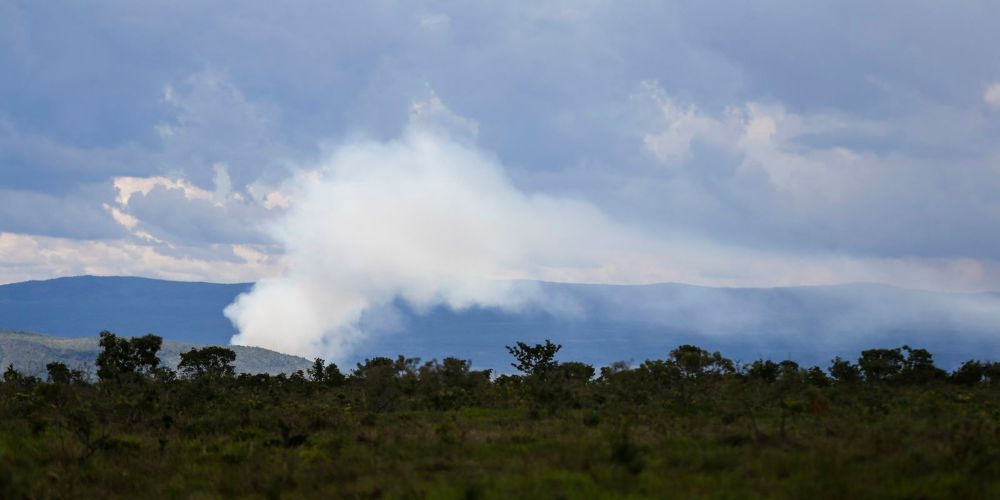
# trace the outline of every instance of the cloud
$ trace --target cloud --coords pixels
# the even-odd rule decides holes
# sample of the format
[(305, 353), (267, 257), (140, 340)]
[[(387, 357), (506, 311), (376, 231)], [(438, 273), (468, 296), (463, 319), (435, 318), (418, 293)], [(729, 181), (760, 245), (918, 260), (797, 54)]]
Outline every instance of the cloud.
[(214, 189), (210, 191), (194, 185), (184, 178), (152, 177), (118, 177), (113, 182), (117, 195), (114, 204), (105, 204), (105, 208), (120, 225), (142, 240), (168, 245), (217, 244), (264, 244), (269, 242), (259, 227), (289, 204), (289, 199), (279, 191), (270, 191), (261, 199), (254, 195), (252, 187), (235, 192), (225, 164), (215, 164)]
[(160, 247), (128, 240), (110, 240), (98, 241), (25, 235), (0, 232), (0, 283), (80, 275), (138, 276), (187, 281), (199, 281), (209, 277), (218, 282), (247, 282), (276, 273), (278, 269), (276, 260), (251, 246), (239, 245), (220, 245), (212, 247), (174, 248), (179, 255), (172, 255)]
[(99, 146), (85, 147), (59, 141), (43, 134), (22, 130), (12, 121), (4, 117), (0, 106), (0, 185), (12, 189), (36, 191), (53, 195), (64, 194), (91, 184), (104, 181), (111, 177), (141, 170), (138, 166), (148, 163), (149, 155), (138, 144), (126, 143), (113, 146)]
[[(210, 70), (203, 70), (164, 87), (161, 100), (170, 118), (154, 126), (161, 140), (160, 149), (151, 155), (160, 172), (172, 177), (184, 178), (196, 185), (214, 183), (218, 187), (220, 181), (241, 186), (263, 179), (280, 179), (286, 176), (285, 163), (306, 152), (291, 150), (286, 144), (284, 135), (277, 125), (277, 111), (264, 102), (250, 100), (224, 74)], [(220, 168), (224, 168), (224, 177), (220, 179)]]
[(272, 199), (263, 206), (244, 189), (249, 185), (279, 184), (289, 174), (281, 165), (297, 156), (282, 144), (281, 135), (275, 131), (268, 106), (251, 102), (221, 74), (205, 70), (165, 85), (158, 101), (165, 113), (164, 121), (143, 124), (143, 128), (158, 131), (158, 139), (148, 144), (127, 143), (110, 146), (79, 146), (21, 130), (0, 112), (0, 181), (7, 195), (0, 204), (0, 231), (84, 239), (121, 237), (130, 232), (146, 242), (175, 243), (262, 243), (256, 225), (271, 209), (288, 203), (278, 191), (264, 193)]
[[(914, 256), (997, 260), (1000, 256), (1000, 240), (982, 238), (1000, 224), (1000, 206), (992, 192), (1000, 187), (1000, 176), (995, 175), (995, 160), (1000, 154), (986, 139), (987, 127), (976, 110), (923, 104), (910, 116), (889, 120), (875, 120), (835, 112), (795, 113), (780, 103), (752, 101), (729, 105), (714, 113), (681, 100), (653, 81), (641, 85), (639, 102), (655, 112), (659, 122), (650, 122), (642, 139), (647, 150), (669, 174), (635, 186), (629, 197), (652, 200), (665, 226), (703, 233), (718, 242), (796, 252), (838, 251), (861, 257), (901, 257)], [(945, 135), (932, 133), (928, 126), (951, 122), (962, 131)]]
[[(477, 142), (501, 158), (513, 182), (529, 190), (571, 193), (659, 231), (695, 229), (723, 242), (801, 250), (837, 248), (858, 254), (996, 256), (995, 246), (977, 235), (997, 229), (987, 195), (995, 183), (997, 121), (982, 112), (982, 83), (996, 80), (991, 64), (996, 13), (977, 6), (950, 9), (925, 4), (908, 10), (904, 20), (890, 6), (858, 3), (775, 10), (762, 5), (724, 6), (712, 1), (638, 6), (621, 3), (545, 1), (529, 8), (501, 3), (445, 6), (418, 1), (385, 9), (365, 4), (277, 8), (267, 2), (247, 2), (238, 10), (186, 3), (136, 6), (113, 0), (96, 9), (26, 5), (3, 11), (0, 65), (17, 77), (0, 81), (0, 108), (15, 132), (0, 136), (0, 181), (5, 187), (62, 196), (82, 182), (102, 182), (115, 177), (166, 177), (211, 190), (215, 163), (225, 163), (236, 192), (251, 184), (268, 187), (257, 195), (267, 197), (291, 174), (289, 166), (314, 162), (320, 142), (361, 132), (385, 141), (398, 136), (407, 119), (407, 105), (431, 87), (459, 114), (479, 123)], [(674, 128), (641, 128), (627, 102), (639, 81), (657, 82), (675, 106)], [(747, 131), (726, 110), (759, 114), (757, 128), (773, 121), (776, 135), (741, 149), (720, 147)], [(919, 199), (940, 207), (955, 198), (974, 200), (930, 214), (936, 234), (950, 226), (962, 229), (954, 247), (917, 233), (924, 222)], [(804, 205), (785, 196), (791, 192), (841, 203)], [(841, 130), (813, 130), (820, 118), (841, 120)], [(894, 129), (887, 133), (850, 130), (873, 122)], [(759, 161), (736, 173), (734, 168), (749, 152)], [(659, 156), (644, 153), (642, 138), (650, 136)], [(888, 214), (870, 231), (865, 214)], [(792, 119), (805, 119), (810, 129), (796, 132)], [(850, 31), (830, 20), (857, 19)], [(874, 238), (876, 232), (907, 233), (902, 237)], [(889, 218), (902, 221), (903, 230), (887, 227)], [(856, 204), (852, 190), (869, 194)], [(270, 207), (287, 203), (274, 194)], [(849, 182), (857, 171), (866, 182)], [(673, 167), (653, 170), (655, 161)]]
[(828, 114), (802, 115), (791, 113), (779, 104), (752, 102), (727, 107), (717, 115), (708, 114), (693, 104), (681, 102), (667, 93), (657, 82), (643, 82), (640, 93), (659, 110), (662, 125), (644, 136), (645, 146), (665, 165), (692, 161), (692, 150), (699, 146), (724, 150), (735, 156), (733, 175), (763, 173), (773, 188), (787, 192), (836, 197), (842, 188), (837, 186), (854, 175), (854, 166), (862, 155), (844, 146), (811, 147), (798, 141), (804, 137), (829, 136), (841, 132), (878, 136), (884, 134), (884, 127), (876, 122)]
[(1000, 109), (1000, 82), (987, 86), (983, 93), (983, 99), (986, 104), (995, 109)]
[(118, 194), (116, 201), (120, 206), (127, 207), (134, 195), (146, 196), (155, 189), (160, 188), (171, 190), (180, 190), (186, 200), (209, 200), (213, 198), (212, 193), (193, 185), (185, 179), (173, 179), (161, 176), (155, 177), (120, 177), (113, 179), (112, 183)]
[(51, 236), (66, 236), (79, 239), (93, 239), (98, 240), (119, 238), (127, 234), (100, 205), (100, 197), (110, 194), (111, 190), (96, 186), (82, 186), (63, 196), (55, 196), (47, 193), (28, 190), (19, 190), (0, 188), (0, 232), (14, 232), (24, 234)]

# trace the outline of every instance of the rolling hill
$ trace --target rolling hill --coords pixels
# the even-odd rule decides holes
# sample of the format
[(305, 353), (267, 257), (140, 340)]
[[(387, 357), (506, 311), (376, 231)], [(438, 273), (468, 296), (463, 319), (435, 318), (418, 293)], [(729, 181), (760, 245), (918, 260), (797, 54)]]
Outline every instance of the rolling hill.
[(107, 330), (130, 336), (153, 332), (171, 340), (202, 344), (226, 344), (235, 331), (221, 311), (237, 296), (250, 288), (250, 284), (220, 284), (168, 281), (138, 278), (82, 276), (41, 281), (30, 281), (0, 286), (0, 328), (29, 331), (67, 337), (95, 337), (100, 331)]
[[(878, 285), (855, 285), (777, 288), (712, 288), (678, 284), (629, 286), (538, 283), (546, 303), (516, 313), (480, 307), (455, 311), (443, 307), (417, 313), (402, 303), (382, 314), (392, 318), (365, 318), (374, 333), (341, 361), (342, 367), (368, 356), (403, 354), (427, 359), (454, 356), (473, 360), (475, 366), (510, 371), (506, 346), (517, 340), (538, 341), (547, 338), (565, 345), (560, 357), (601, 365), (620, 360), (639, 362), (648, 358), (661, 358), (680, 343), (693, 343), (743, 361), (792, 358), (825, 366), (833, 356), (856, 357), (860, 349), (908, 344), (930, 349), (944, 367), (972, 358), (1000, 359), (1000, 296), (993, 294), (951, 294), (910, 290)], [(104, 328), (128, 336), (154, 332), (175, 343), (225, 345), (236, 332), (221, 310), (252, 285), (172, 282), (139, 278), (89, 276), (0, 285), (0, 328), (39, 332), (64, 337), (93, 339)]]
[[(0, 366), (4, 369), (11, 364), (24, 374), (44, 376), (46, 364), (55, 361), (62, 362), (73, 368), (81, 368), (90, 373), (95, 372), (94, 363), (99, 350), (97, 337), (71, 338), (49, 336), (24, 332), (0, 331)], [(279, 353), (262, 348), (239, 346), (227, 346), (237, 353), (235, 364), (238, 373), (289, 373), (307, 368), (311, 363), (306, 359)], [(160, 352), (161, 363), (175, 370), (180, 359), (179, 354), (193, 347), (200, 347), (187, 343), (172, 341), (165, 341)]]

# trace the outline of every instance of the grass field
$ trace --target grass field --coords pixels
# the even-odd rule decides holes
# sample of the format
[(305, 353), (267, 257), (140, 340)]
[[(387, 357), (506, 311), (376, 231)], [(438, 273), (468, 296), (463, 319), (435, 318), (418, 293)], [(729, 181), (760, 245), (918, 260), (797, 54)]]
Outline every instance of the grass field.
[(700, 367), (677, 351), (665, 360), (632, 368), (610, 367), (594, 378), (571, 375), (587, 369), (575, 364), (554, 362), (520, 376), (491, 377), (455, 360), (421, 365), (405, 358), (371, 360), (344, 377), (329, 364), (307, 374), (277, 377), (150, 370), (104, 375), (94, 384), (57, 374), (49, 383), (7, 371), (0, 389), (0, 495), (4, 498), (216, 498), (220, 497), (557, 498), (645, 497), (990, 498), (1000, 493), (1000, 387), (984, 377), (972, 383), (955, 375), (905, 380), (907, 365), (881, 381), (820, 379), (788, 364), (772, 378), (764, 365), (728, 368), (703, 350)]

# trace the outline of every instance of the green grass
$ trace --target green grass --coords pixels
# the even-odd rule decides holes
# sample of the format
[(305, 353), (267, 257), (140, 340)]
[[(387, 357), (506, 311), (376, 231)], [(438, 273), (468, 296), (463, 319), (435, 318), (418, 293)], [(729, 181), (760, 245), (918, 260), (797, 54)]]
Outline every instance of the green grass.
[[(755, 497), (884, 498), (990, 497), (1000, 493), (1000, 428), (990, 393), (959, 403), (946, 391), (910, 391), (886, 413), (865, 415), (849, 405), (832, 407), (827, 415), (803, 415), (786, 424), (785, 437), (778, 437), (779, 415), (760, 416), (761, 436), (756, 436), (745, 418), (725, 418), (712, 412), (687, 413), (651, 406), (620, 411), (602, 407), (595, 425), (591, 409), (569, 409), (535, 418), (524, 408), (468, 408), (457, 411), (399, 411), (374, 416), (335, 404), (329, 394), (291, 400), (253, 412), (229, 411), (221, 404), (215, 411), (187, 414), (175, 408), (175, 422), (168, 430), (151, 419), (134, 424), (109, 420), (93, 435), (108, 433), (92, 452), (52, 409), (41, 409), (48, 420), (43, 429), (7, 414), (0, 436), (0, 483), (4, 497), (219, 497), (327, 497), (532, 498), (672, 497), (751, 498)], [(934, 397), (942, 416), (930, 417), (909, 403)]]
[(930, 362), (891, 367), (890, 376), (852, 378), (853, 382), (835, 381), (786, 363), (779, 373), (758, 362), (757, 372), (688, 346), (672, 352), (669, 359), (626, 370), (604, 370), (598, 378), (588, 378), (593, 371), (574, 364), (551, 364), (534, 374), (493, 378), (456, 360), (420, 365), (406, 358), (369, 360), (344, 378), (336, 367), (318, 362), (309, 379), (301, 373), (290, 376), (208, 375), (188, 379), (152, 366), (129, 373), (114, 372), (95, 384), (56, 375), (51, 383), (7, 371), (0, 384), (0, 498), (822, 498), (1000, 498), (1000, 384), (994, 363), (977, 379), (930, 369)]

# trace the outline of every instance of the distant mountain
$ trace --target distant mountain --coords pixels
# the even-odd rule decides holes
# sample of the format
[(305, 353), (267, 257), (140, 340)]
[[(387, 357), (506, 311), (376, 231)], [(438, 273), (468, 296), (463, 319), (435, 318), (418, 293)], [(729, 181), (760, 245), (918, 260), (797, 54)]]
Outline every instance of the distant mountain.
[[(715, 288), (676, 284), (661, 284), (634, 286), (540, 283), (547, 305), (517, 313), (477, 308), (460, 311), (438, 308), (418, 315), (399, 303), (396, 332), (373, 337), (361, 352), (382, 355), (398, 352), (425, 358), (455, 356), (471, 359), (480, 366), (510, 371), (510, 359), (504, 347), (516, 340), (539, 342), (547, 338), (564, 345), (560, 356), (601, 366), (619, 360), (637, 363), (650, 358), (663, 358), (677, 345), (687, 343), (718, 351), (735, 360), (746, 362), (761, 358), (788, 359), (826, 367), (835, 355), (855, 360), (861, 350), (876, 347), (897, 347), (905, 344), (930, 349), (941, 366), (952, 367), (971, 358), (1000, 360), (1000, 296), (993, 294), (947, 294), (868, 284), (777, 288)], [(563, 313), (545, 312), (554, 307)]]
[[(908, 344), (930, 349), (942, 365), (951, 366), (970, 358), (1000, 359), (1000, 294), (950, 294), (910, 290), (878, 285), (856, 285), (778, 288), (714, 288), (675, 284), (631, 286), (538, 283), (544, 302), (516, 313), (478, 307), (460, 311), (438, 308), (418, 314), (401, 302), (392, 310), (375, 313), (364, 319), (368, 330), (383, 332), (370, 335), (347, 362), (376, 355), (404, 354), (428, 359), (454, 356), (473, 360), (474, 366), (510, 371), (506, 346), (518, 340), (534, 342), (549, 338), (564, 345), (560, 357), (603, 365), (619, 360), (640, 362), (648, 358), (661, 358), (680, 343), (692, 343), (746, 362), (759, 358), (792, 359), (826, 366), (833, 356), (856, 357), (860, 349)], [(0, 286), (0, 327), (71, 337), (93, 337), (104, 328), (128, 336), (154, 332), (169, 340), (195, 344), (227, 344), (235, 330), (221, 311), (251, 285), (172, 282), (137, 278), (77, 277)]]
[(0, 286), (0, 328), (38, 332), (65, 337), (93, 337), (105, 329), (129, 337), (153, 332), (168, 339), (199, 344), (226, 344), (236, 331), (221, 312), (236, 296), (250, 289), (251, 284), (221, 284), (167, 281), (141, 278), (82, 276), (41, 281), (31, 281)]
[[(44, 376), (46, 363), (58, 361), (75, 368), (82, 368), (91, 373), (95, 370), (94, 363), (99, 350), (97, 337), (81, 338), (65, 338), (22, 332), (0, 331), (0, 369), (4, 369), (11, 364), (24, 373)], [(238, 372), (255, 373), (291, 373), (297, 370), (305, 370), (310, 364), (309, 360), (255, 347), (227, 346), (237, 353), (235, 365)], [(173, 341), (165, 341), (160, 353), (161, 362), (166, 366), (175, 369), (180, 360), (179, 354), (191, 348), (192, 344)]]

